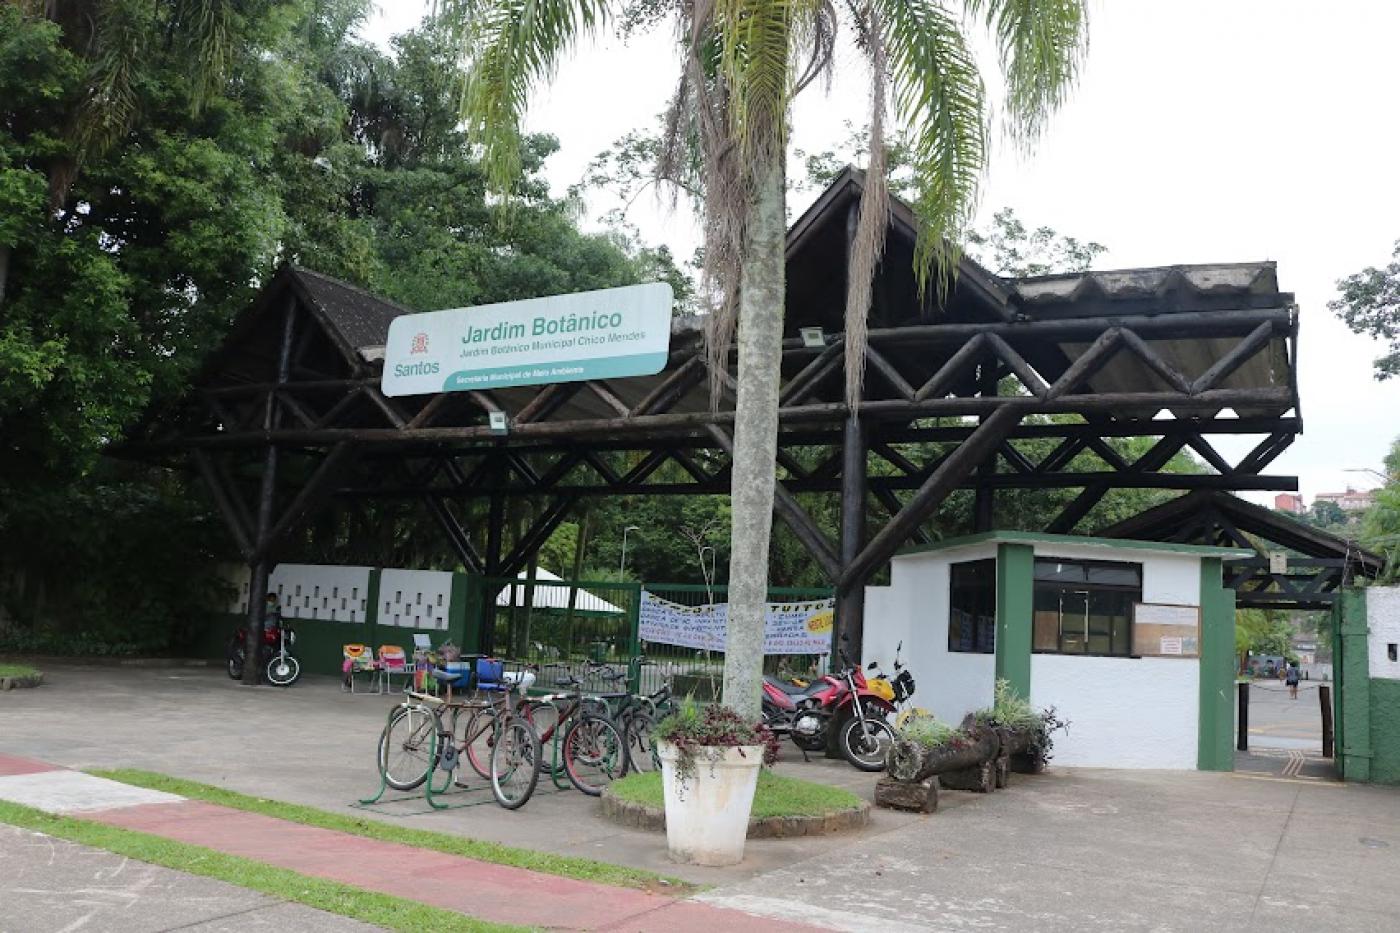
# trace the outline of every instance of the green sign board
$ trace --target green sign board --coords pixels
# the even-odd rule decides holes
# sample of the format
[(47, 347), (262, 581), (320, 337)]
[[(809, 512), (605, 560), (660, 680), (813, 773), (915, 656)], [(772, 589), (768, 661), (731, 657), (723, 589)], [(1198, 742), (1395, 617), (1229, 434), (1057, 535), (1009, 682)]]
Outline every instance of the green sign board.
[(400, 316), (391, 322), (385, 349), (382, 389), (387, 397), (486, 389), (655, 374), (663, 369), (669, 355), (672, 290), (666, 282)]

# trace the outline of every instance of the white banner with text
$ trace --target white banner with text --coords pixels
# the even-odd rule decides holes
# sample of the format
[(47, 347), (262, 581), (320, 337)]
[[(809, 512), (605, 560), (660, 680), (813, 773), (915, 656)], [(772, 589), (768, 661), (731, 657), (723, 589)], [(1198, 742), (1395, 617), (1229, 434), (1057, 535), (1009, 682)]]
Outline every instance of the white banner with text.
[[(727, 603), (687, 606), (668, 601), (643, 590), (639, 610), (639, 636), (642, 641), (720, 652), (724, 652), (728, 612)], [(826, 654), (830, 652), (834, 614), (834, 599), (767, 604), (763, 654), (770, 655), (797, 654)]]

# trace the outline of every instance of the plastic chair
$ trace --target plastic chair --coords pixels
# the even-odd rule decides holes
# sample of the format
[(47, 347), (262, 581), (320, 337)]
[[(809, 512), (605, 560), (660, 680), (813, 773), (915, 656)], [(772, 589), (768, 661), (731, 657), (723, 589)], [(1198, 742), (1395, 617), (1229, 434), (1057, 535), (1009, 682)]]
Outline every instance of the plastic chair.
[(371, 650), (367, 645), (351, 643), (343, 646), (343, 689), (355, 694), (356, 673), (369, 673), (369, 690), (358, 692), (379, 693), (385, 692), (385, 686), (381, 679), (381, 665), (375, 661)]
[(378, 650), (378, 665), (381, 684), (385, 692), (391, 691), (393, 686), (392, 678), (397, 675), (402, 679), (401, 688), (406, 692), (413, 681), (415, 671), (408, 666), (405, 650), (398, 645), (381, 645)]

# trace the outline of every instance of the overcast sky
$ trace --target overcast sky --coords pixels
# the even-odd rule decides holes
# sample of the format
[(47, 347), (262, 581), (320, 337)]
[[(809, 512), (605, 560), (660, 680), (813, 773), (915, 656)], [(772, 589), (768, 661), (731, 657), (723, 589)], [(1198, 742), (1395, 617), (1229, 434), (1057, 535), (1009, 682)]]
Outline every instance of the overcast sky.
[[(1396, 120), (1400, 74), (1393, 44), (1400, 31), (1400, 4), (1347, 0), (1324, 4), (1294, 0), (1091, 0), (1091, 47), (1080, 86), (1030, 156), (999, 150), (983, 187), (982, 217), (1009, 204), (1024, 221), (1108, 245), (1095, 268), (1261, 260), (1277, 261), (1281, 289), (1295, 293), (1301, 312), (1300, 383), (1305, 433), (1269, 470), (1299, 476), (1304, 495), (1378, 483), (1346, 468), (1376, 468), (1400, 429), (1400, 380), (1377, 384), (1370, 372), (1381, 345), (1350, 333), (1326, 308), (1339, 277), (1386, 261), (1400, 232), (1400, 121)], [(579, 49), (537, 97), (526, 127), (556, 134), (562, 149), (550, 162), (547, 175), (558, 193), (577, 181), (588, 160), (631, 129), (652, 127), (674, 85), (677, 70), (670, 32), (665, 29), (625, 45), (609, 40)], [(845, 74), (828, 95), (810, 88), (794, 107), (794, 147), (828, 149), (845, 136), (842, 120), (865, 123), (864, 71), (850, 49), (843, 49), (837, 68)], [(670, 243), (679, 257), (688, 257), (698, 238), (692, 223), (647, 202), (630, 213), (648, 241)], [(377, 43), (415, 26), (429, 5), (419, 0), (383, 1), (364, 34)], [(1251, 439), (1221, 446), (1232, 456), (1251, 445)], [(791, 205), (799, 212), (811, 196)]]

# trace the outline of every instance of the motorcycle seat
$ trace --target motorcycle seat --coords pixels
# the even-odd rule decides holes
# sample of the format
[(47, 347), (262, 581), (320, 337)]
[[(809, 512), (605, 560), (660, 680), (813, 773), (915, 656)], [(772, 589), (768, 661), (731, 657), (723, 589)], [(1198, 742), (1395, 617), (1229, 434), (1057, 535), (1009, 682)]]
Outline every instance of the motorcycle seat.
[(819, 679), (814, 681), (804, 688), (792, 683), (765, 675), (764, 681), (790, 696), (803, 697), (817, 693), (828, 686), (825, 681)]

